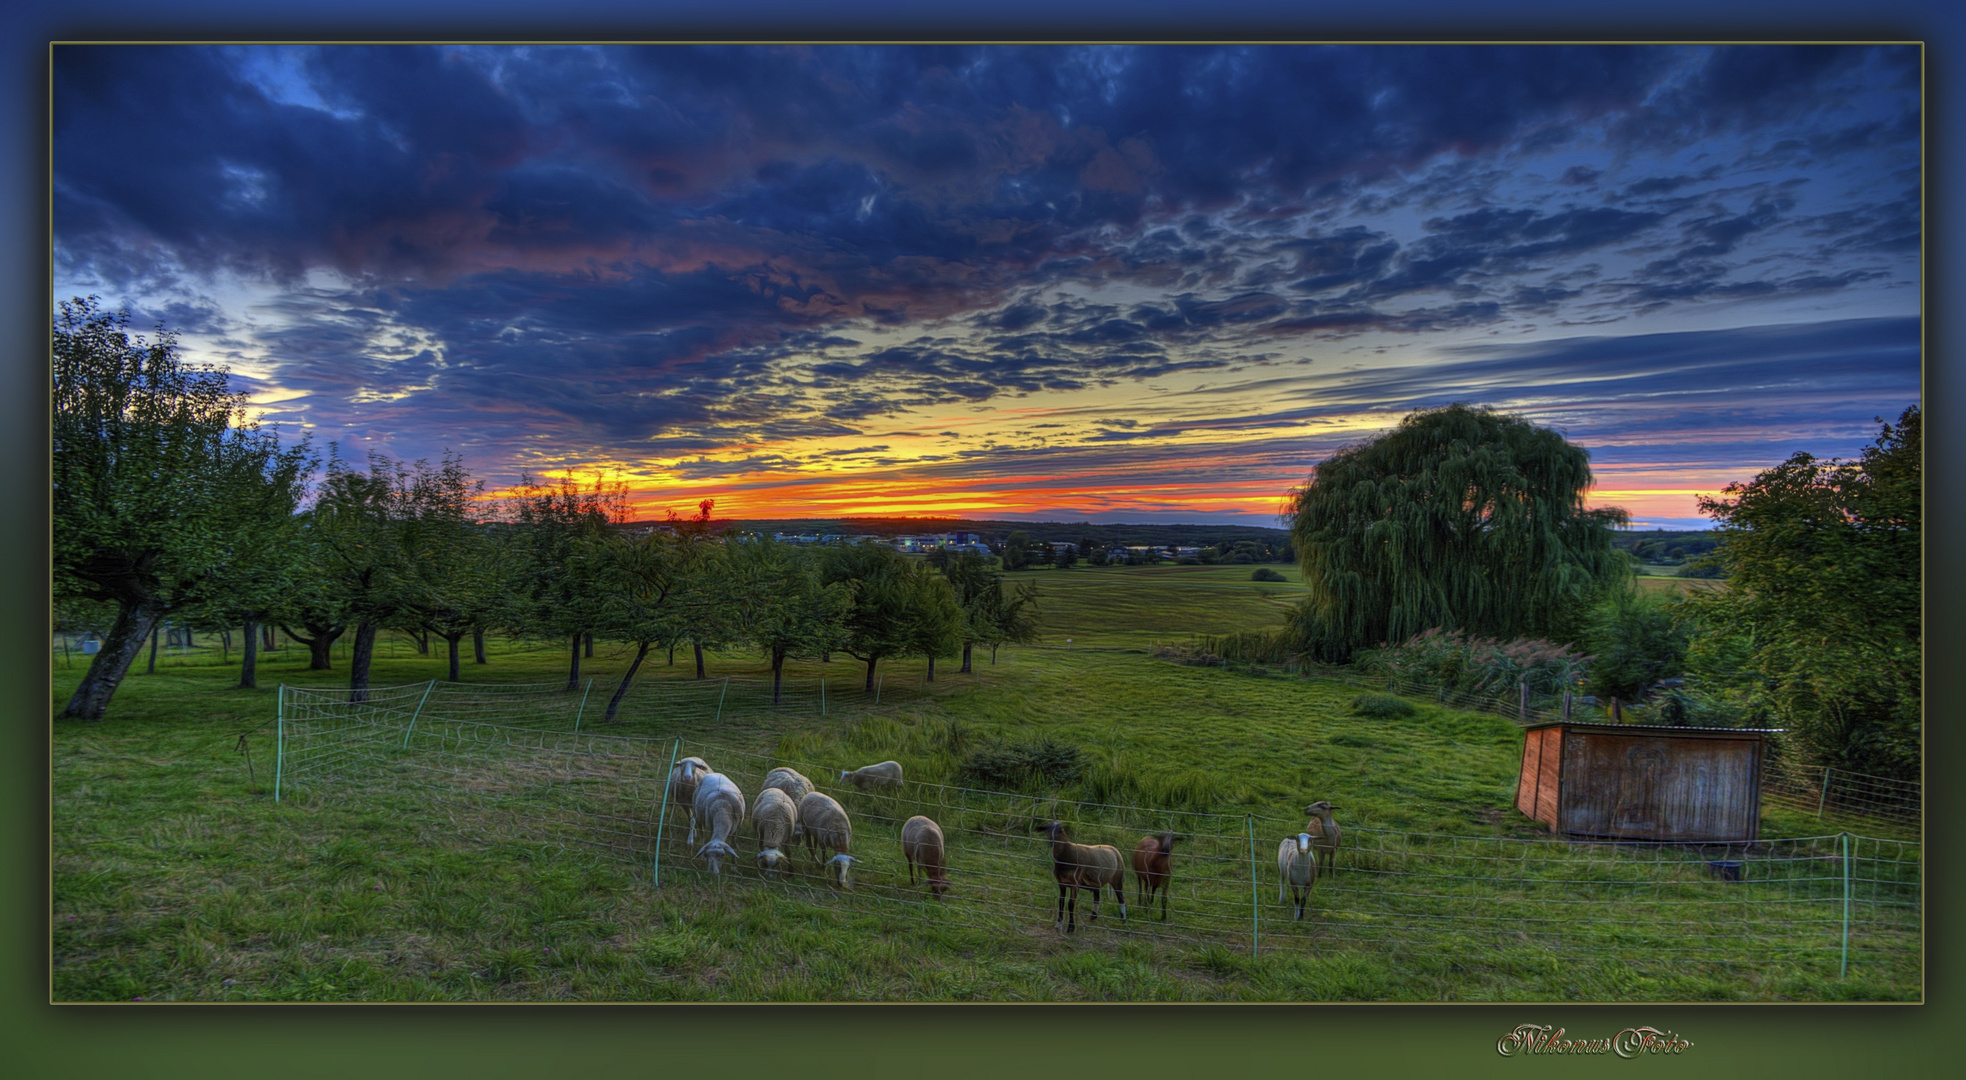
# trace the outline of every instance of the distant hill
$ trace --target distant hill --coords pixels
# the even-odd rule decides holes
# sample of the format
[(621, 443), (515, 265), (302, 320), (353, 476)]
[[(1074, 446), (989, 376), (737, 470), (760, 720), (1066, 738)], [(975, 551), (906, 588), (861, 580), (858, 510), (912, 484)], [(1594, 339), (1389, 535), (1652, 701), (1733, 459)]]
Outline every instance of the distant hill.
[(767, 533), (889, 537), (908, 534), (966, 532), (980, 535), (986, 542), (1001, 543), (1014, 532), (1023, 531), (1035, 543), (1077, 542), (1086, 538), (1103, 544), (1211, 546), (1245, 540), (1265, 541), (1275, 546), (1289, 537), (1285, 529), (1235, 525), (1183, 524), (1097, 524), (930, 517), (853, 517), (832, 519), (734, 519), (717, 525)]

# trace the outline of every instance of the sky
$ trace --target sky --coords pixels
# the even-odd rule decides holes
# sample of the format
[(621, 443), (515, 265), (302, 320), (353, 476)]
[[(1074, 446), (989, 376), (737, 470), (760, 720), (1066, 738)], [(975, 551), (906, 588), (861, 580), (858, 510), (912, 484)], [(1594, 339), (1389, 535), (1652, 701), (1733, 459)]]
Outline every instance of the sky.
[(178, 333), (188, 359), (225, 365), (261, 420), (343, 453), (433, 459), (452, 450), (495, 490), (525, 474), (622, 479), (644, 518), (716, 498), (717, 517), (830, 517), (863, 514), (1275, 524), (1283, 500), (1330, 452), (1388, 429), (1410, 411), (1460, 401), (1490, 406), (1558, 429), (1593, 455), (1592, 505), (1625, 507), (1642, 527), (1701, 527), (1696, 501), (1800, 451), (1850, 457), (1920, 395), (1920, 58), (1917, 46), (301, 46), (57, 45), (51, 66), (54, 297), (92, 295)]

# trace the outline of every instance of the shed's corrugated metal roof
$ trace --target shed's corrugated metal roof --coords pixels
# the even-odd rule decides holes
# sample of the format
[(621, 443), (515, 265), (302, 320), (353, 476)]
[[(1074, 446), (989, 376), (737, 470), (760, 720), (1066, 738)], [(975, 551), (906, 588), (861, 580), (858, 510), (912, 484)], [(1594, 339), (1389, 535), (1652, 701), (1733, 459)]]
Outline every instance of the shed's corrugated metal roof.
[(1613, 732), (1636, 732), (1670, 734), (1717, 734), (1760, 735), (1783, 734), (1787, 729), (1759, 729), (1628, 724), (1584, 721), (1564, 721), (1558, 720), (1529, 725), (1525, 730), (1529, 730), (1553, 727), (1564, 727), (1571, 730)]

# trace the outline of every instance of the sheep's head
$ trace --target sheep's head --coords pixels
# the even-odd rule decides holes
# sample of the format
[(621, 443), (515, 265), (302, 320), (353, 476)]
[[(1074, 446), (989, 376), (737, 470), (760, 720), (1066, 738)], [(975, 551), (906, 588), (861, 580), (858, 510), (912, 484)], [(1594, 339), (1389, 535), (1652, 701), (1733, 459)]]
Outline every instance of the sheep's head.
[(785, 858), (782, 852), (775, 848), (765, 848), (758, 853), (757, 860), (760, 869), (766, 873), (775, 875), (778, 871), (780, 864)]
[(1326, 801), (1319, 801), (1308, 805), (1304, 811), (1308, 816), (1323, 816), (1338, 808)]
[(1057, 842), (1063, 839), (1066, 833), (1066, 826), (1062, 822), (1052, 821), (1045, 828), (1045, 834), (1052, 842)]
[(860, 860), (849, 855), (843, 853), (837, 854), (827, 861), (827, 865), (833, 869), (835, 879), (842, 888), (850, 888), (849, 873), (850, 866)]
[(949, 882), (944, 878), (930, 877), (929, 888), (934, 898), (940, 903), (950, 887)]
[(712, 840), (701, 848), (698, 853), (699, 857), (707, 857), (712, 874), (720, 873), (721, 860), (725, 858), (735, 859), (738, 853), (728, 844), (719, 840)]
[(1311, 838), (1308, 833), (1299, 833), (1296, 838), (1299, 853), (1303, 853), (1308, 851), (1310, 847)]

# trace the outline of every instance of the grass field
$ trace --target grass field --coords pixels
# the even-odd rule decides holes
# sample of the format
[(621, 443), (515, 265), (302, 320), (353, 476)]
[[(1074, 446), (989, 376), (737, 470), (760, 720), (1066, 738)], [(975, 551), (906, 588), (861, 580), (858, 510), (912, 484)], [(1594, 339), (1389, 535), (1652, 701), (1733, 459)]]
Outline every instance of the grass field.
[[(1866, 894), (1848, 978), (1838, 978), (1831, 865), (1821, 844), (1774, 845), (1752, 892), (1712, 882), (1695, 856), (1538, 842), (1544, 831), (1510, 810), (1522, 736), (1504, 719), (1428, 708), (1400, 720), (1356, 717), (1348, 686), (1165, 664), (1119, 646), (1241, 626), (1226, 610), (1271, 610), (1243, 568), (1170, 568), (1037, 573), (1047, 616), (1073, 628), (1074, 648), (1012, 649), (927, 685), (918, 660), (886, 667), (878, 706), (860, 691), (857, 664), (805, 665), (793, 673), (787, 707), (760, 698), (753, 658), (712, 658), (712, 683), (691, 683), (686, 666), (655, 666), (612, 727), (593, 721), (623, 654), (601, 646), (593, 694), (509, 695), (477, 712), (522, 732), (484, 740), (447, 688), (399, 747), (400, 715), (374, 744), (324, 723), (315, 757), (293, 730), (293, 777), (275, 806), (269, 784), (275, 692), (230, 690), (237, 668), (187, 661), (130, 677), (103, 724), (53, 726), (52, 997), (66, 1000), (1902, 1000), (1920, 996), (1915, 917), (1891, 905), (1915, 887), (1917, 849), (1901, 845), (1866, 867)], [(655, 811), (673, 739), (702, 752), (754, 794), (756, 774), (778, 760), (835, 768), (895, 757), (914, 785), (900, 801), (843, 795), (856, 820), (857, 888), (842, 895), (805, 868), (791, 882), (760, 882), (747, 866), (714, 882), (689, 860), (673, 817), (662, 834), (663, 887), (650, 886), (653, 828), (602, 826)], [(1051, 930), (1056, 893), (1030, 824), (1053, 814), (1073, 820), (1082, 840), (1126, 845), (1148, 828), (1177, 827), (1186, 836), (1168, 923), (1116, 925), (1109, 899), (1098, 927), (1070, 938)], [(1313, 920), (1295, 925), (1275, 902), (1274, 849), (1313, 797), (1338, 803), (1348, 838), (1339, 873), (1315, 892)], [(965, 752), (1041, 738), (1080, 749), (1081, 773), (1058, 790), (1012, 798), (950, 792)], [(945, 822), (957, 889), (939, 908), (905, 885), (893, 823), (919, 809)], [(464, 669), (474, 684), (565, 681), (561, 651), (497, 642), (491, 664)], [(442, 662), (395, 642), (379, 651), (377, 686), (441, 678)], [(262, 664), (261, 683), (333, 688), (345, 675), (304, 671), (305, 652), (289, 650)], [(1250, 957), (1247, 841), (1236, 830), (1254, 826), (1260, 949)], [(1763, 834), (1801, 838), (1821, 830), (1812, 817), (1769, 808)], [(81, 671), (55, 669), (58, 700)]]

